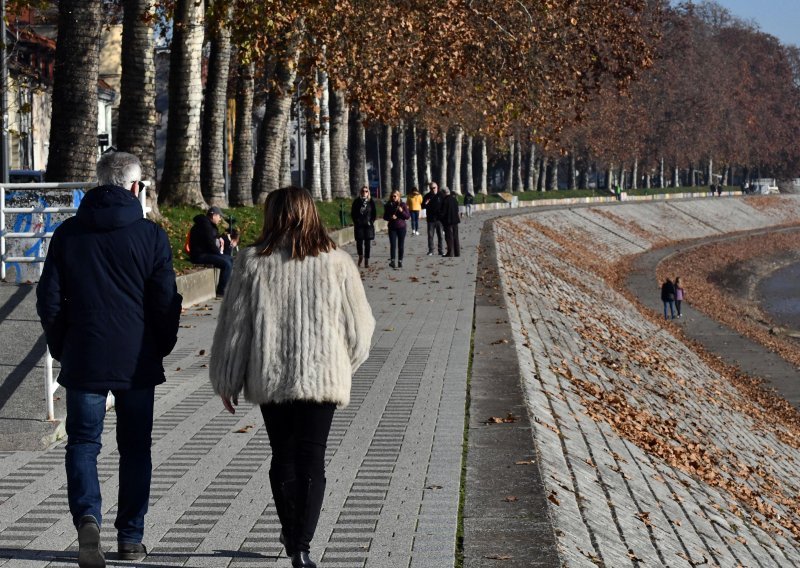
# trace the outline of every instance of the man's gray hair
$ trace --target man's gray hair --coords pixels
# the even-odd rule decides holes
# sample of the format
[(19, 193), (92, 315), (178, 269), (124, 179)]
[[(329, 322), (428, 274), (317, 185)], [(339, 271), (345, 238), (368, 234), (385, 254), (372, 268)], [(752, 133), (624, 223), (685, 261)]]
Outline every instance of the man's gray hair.
[(443, 187), (439, 190), (445, 195), (449, 195), (450, 191), (447, 187)]
[(142, 172), (141, 163), (138, 157), (132, 154), (124, 152), (109, 152), (102, 155), (98, 162), (96, 168), (98, 181), (100, 185), (114, 185), (128, 189), (134, 181), (140, 181)]

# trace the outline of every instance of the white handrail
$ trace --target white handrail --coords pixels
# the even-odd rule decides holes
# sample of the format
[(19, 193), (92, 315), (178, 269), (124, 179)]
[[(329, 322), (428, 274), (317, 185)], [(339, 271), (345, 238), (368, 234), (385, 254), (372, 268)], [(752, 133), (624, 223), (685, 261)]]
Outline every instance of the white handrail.
[[(43, 263), (46, 257), (42, 256), (8, 257), (6, 249), (6, 238), (32, 238), (47, 239), (52, 238), (54, 231), (22, 232), (6, 231), (6, 213), (21, 214), (48, 213), (59, 213), (74, 214), (78, 209), (74, 207), (6, 207), (6, 189), (17, 190), (59, 190), (82, 189), (94, 187), (97, 183), (64, 182), (66, 183), (16, 183), (0, 184), (0, 279), (6, 280), (6, 263)], [(44, 365), (44, 380), (47, 420), (51, 421), (55, 420), (54, 407), (54, 394), (59, 386), (57, 382), (53, 380), (53, 359), (47, 347)], [(145, 219), (151, 208), (146, 206), (146, 192), (151, 182), (143, 181), (144, 188), (139, 193), (139, 198)], [(113, 405), (113, 395), (109, 394), (107, 405)]]

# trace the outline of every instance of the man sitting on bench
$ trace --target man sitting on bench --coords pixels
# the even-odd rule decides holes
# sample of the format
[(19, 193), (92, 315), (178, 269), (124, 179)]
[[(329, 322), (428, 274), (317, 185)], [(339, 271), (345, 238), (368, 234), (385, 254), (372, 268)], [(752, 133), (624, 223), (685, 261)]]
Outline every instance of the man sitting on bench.
[(211, 206), (206, 215), (197, 215), (194, 219), (194, 224), (190, 230), (189, 239), (190, 260), (193, 264), (212, 265), (220, 270), (220, 274), (216, 292), (217, 297), (222, 297), (232, 271), (232, 256), (222, 254), (222, 242), (219, 235), (217, 227), (222, 218), (222, 210), (216, 206)]

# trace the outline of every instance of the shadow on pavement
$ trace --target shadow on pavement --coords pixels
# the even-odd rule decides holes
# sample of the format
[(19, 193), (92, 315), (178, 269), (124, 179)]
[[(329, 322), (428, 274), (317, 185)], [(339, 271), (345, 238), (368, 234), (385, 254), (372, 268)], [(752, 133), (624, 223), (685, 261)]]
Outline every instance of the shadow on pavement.
[[(191, 568), (191, 558), (217, 558), (278, 560), (282, 555), (268, 555), (252, 552), (220, 549), (210, 553), (163, 553), (153, 552), (148, 555), (146, 561), (133, 563), (129, 561), (118, 560), (116, 552), (105, 552), (106, 560), (108, 565), (125, 566), (135, 566), (139, 568)], [(65, 551), (34, 549), (24, 549), (0, 548), (0, 559), (8, 559), (47, 562), (60, 562), (77, 564), (77, 551)], [(164, 563), (164, 560), (173, 559), (177, 564)], [(147, 560), (154, 562), (150, 564)]]

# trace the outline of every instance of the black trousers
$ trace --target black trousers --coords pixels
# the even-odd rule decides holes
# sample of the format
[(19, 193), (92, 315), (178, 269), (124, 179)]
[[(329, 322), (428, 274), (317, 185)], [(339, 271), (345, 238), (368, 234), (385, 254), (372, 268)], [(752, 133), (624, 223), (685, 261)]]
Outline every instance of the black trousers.
[(447, 250), (446, 251), (446, 256), (460, 256), (460, 245), (458, 229), (458, 224), (454, 224), (452, 225), (445, 225), (444, 228), (445, 238)]
[(367, 259), (370, 259), (371, 239), (356, 239), (357, 252), (358, 256), (362, 256)]
[(325, 493), (325, 451), (335, 408), (335, 404), (304, 401), (294, 401), (280, 404), (264, 404), (260, 406), (272, 450), (272, 459), (269, 475), (277, 512), (280, 520), (288, 552), (308, 551), (317, 525)]

